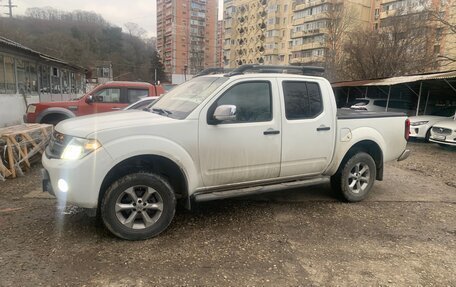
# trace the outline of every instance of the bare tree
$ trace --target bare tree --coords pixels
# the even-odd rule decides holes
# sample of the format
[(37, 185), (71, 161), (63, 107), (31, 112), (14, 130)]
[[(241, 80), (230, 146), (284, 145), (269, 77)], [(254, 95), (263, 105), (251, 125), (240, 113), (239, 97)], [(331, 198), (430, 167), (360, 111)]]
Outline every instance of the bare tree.
[(449, 0), (447, 1), (442, 1), (440, 5), (436, 5), (430, 2), (426, 8), (426, 12), (428, 13), (430, 20), (434, 23), (436, 30), (436, 40), (444, 39), (446, 42), (446, 48), (444, 51), (440, 51), (437, 59), (440, 66), (446, 66), (451, 65), (456, 63), (456, 0)]
[(417, 13), (410, 15), (397, 14), (401, 16), (393, 16), (386, 19), (382, 22), (382, 28), (374, 31), (367, 30), (359, 31), (354, 31), (348, 34), (349, 40), (344, 47), (344, 51), (347, 56), (345, 66), (345, 73), (352, 79), (367, 79), (380, 78), (424, 72), (437, 68), (436, 56), (433, 51), (434, 39), (432, 36), (432, 29), (427, 24), (427, 13)]
[(139, 38), (143, 38), (147, 31), (141, 27), (136, 23), (130, 22), (126, 23), (125, 22), (124, 26), (126, 29), (128, 34), (130, 34), (130, 36), (138, 37)]
[(347, 39), (347, 33), (352, 29), (357, 26), (356, 19), (357, 19), (356, 14), (349, 6), (345, 5), (341, 2), (335, 2), (328, 5), (325, 15), (328, 20), (326, 22), (327, 36), (323, 38), (326, 47), (325, 64), (325, 76), (332, 81), (342, 80), (344, 60), (343, 47)]

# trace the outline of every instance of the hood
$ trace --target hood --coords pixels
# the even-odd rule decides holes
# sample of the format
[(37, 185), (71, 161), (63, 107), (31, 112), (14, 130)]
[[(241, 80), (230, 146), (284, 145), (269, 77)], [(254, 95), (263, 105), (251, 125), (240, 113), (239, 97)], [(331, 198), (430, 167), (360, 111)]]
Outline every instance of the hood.
[(130, 127), (135, 127), (146, 126), (177, 121), (174, 119), (149, 112), (137, 110), (128, 110), (126, 111), (117, 111), (91, 115), (74, 118), (62, 121), (55, 128), (55, 130), (61, 133), (77, 137), (85, 138), (94, 133), (110, 129), (122, 129)]
[(77, 105), (78, 101), (79, 100), (72, 100), (68, 101), (64, 101), (48, 102), (43, 102), (32, 104), (39, 107), (63, 107), (65, 108), (69, 106), (73, 106)]
[(447, 120), (439, 122), (433, 127), (439, 127), (446, 128), (454, 130), (456, 130), (456, 120)]

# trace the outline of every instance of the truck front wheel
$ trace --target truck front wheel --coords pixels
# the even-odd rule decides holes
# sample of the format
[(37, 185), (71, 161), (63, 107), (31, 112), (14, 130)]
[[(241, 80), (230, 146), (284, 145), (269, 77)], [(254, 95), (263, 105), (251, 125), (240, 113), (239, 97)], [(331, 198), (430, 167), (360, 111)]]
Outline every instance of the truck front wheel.
[(144, 240), (156, 236), (165, 230), (171, 222), (175, 214), (176, 200), (173, 190), (169, 183), (163, 178), (157, 175), (149, 173), (135, 173), (126, 176), (113, 183), (104, 194), (101, 205), (101, 215), (104, 225), (115, 235), (121, 238), (129, 240)]
[(339, 170), (335, 175), (331, 177), (331, 184), (333, 189), (338, 192), (345, 201), (352, 202), (357, 202), (365, 199), (372, 187), (376, 178), (376, 167), (375, 162), (369, 154), (362, 152), (360, 152), (353, 155), (349, 160), (342, 164), (341, 168)]

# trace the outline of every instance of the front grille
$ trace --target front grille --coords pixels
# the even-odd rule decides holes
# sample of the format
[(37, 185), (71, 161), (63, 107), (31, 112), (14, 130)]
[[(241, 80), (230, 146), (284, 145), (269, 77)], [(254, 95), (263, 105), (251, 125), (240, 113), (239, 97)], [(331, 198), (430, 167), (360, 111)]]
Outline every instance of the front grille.
[(54, 131), (51, 137), (49, 144), (46, 149), (45, 151), (48, 158), (61, 158), (61, 156), (66, 146), (71, 139), (71, 137), (70, 136), (66, 136), (56, 131)]
[(438, 127), (433, 127), (432, 129), (433, 133), (444, 135), (450, 135), (452, 134), (452, 130), (450, 129)]

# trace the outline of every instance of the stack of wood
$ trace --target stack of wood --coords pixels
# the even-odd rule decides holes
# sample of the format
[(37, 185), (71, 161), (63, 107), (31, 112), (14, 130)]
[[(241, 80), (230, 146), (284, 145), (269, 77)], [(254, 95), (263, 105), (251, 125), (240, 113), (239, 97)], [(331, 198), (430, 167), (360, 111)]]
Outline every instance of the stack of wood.
[(4, 128), (0, 128), (0, 180), (3, 180), (8, 177), (14, 178), (19, 175), (23, 175), (24, 171), (30, 169), (32, 160), (38, 158), (44, 151), (46, 146), (49, 142), (53, 131), (53, 126), (45, 124), (23, 124)]

